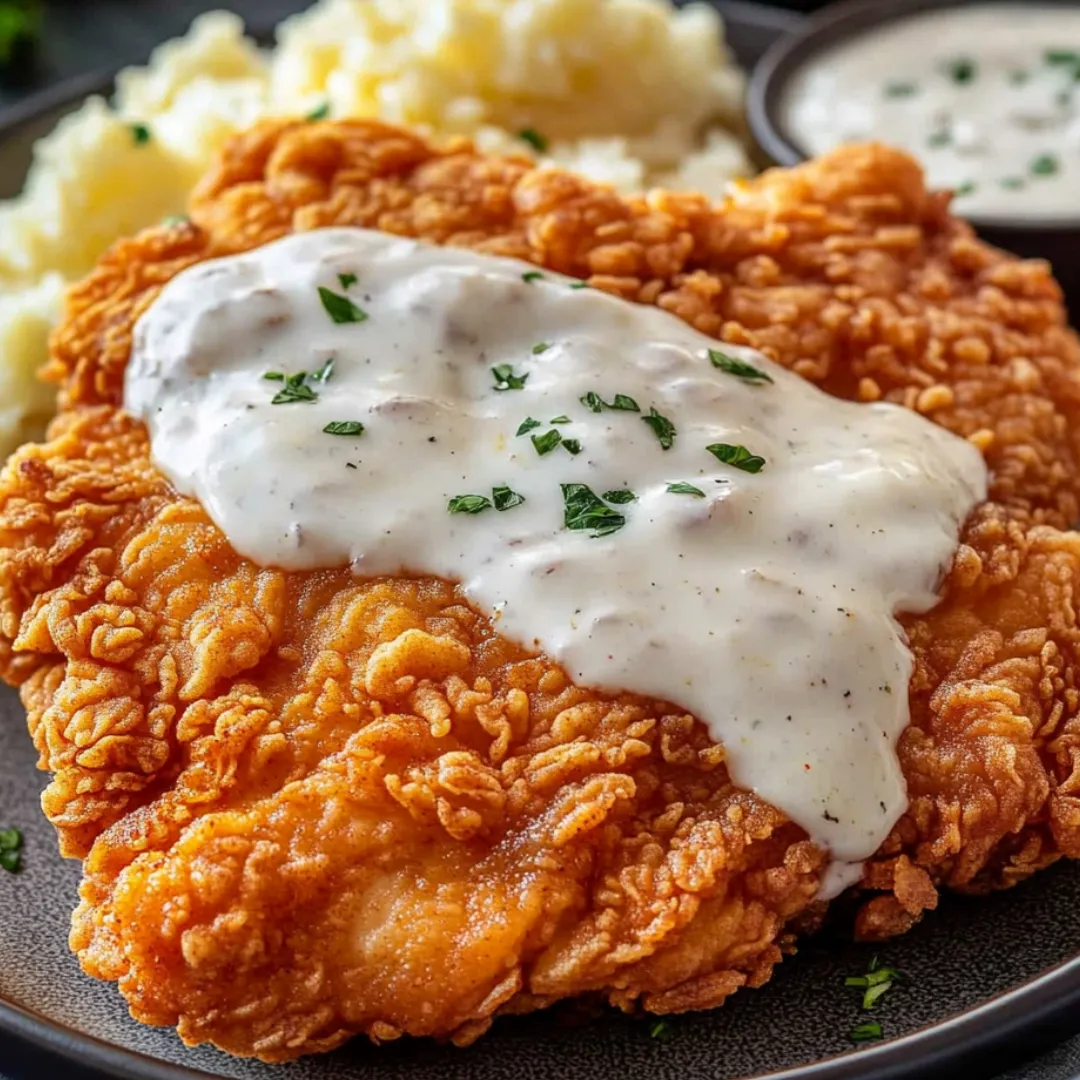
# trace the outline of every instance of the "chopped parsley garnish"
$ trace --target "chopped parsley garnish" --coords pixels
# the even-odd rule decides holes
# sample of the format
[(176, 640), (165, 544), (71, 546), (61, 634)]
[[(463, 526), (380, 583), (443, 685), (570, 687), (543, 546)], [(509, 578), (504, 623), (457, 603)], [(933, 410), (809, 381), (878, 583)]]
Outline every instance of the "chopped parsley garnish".
[(548, 146), (548, 140), (533, 128), (525, 128), (518, 132), (518, 137), (523, 141), (527, 143), (538, 153), (544, 153)]
[(862, 1009), (867, 1010), (872, 1009), (879, 998), (889, 991), (900, 977), (900, 973), (895, 968), (884, 966), (879, 966), (877, 956), (871, 959), (867, 974), (863, 976), (853, 976), (845, 978), (844, 986), (858, 988), (864, 991), (862, 1003)]
[(522, 274), (522, 280), (526, 282), (531, 282), (544, 279), (545, 275), (541, 271), (532, 270), (534, 271), (529, 271)]
[(305, 119), (310, 122), (320, 121), (328, 118), (330, 114), (331, 108), (329, 101), (324, 101), (321, 105), (311, 111), (307, 114)]
[(959, 84), (969, 84), (977, 77), (978, 67), (976, 61), (969, 57), (960, 56), (947, 61), (943, 68), (953, 81)]
[[(318, 395), (307, 382), (308, 374), (305, 370), (281, 378), (285, 385), (273, 398), (271, 403), (276, 405), (290, 403), (313, 403), (318, 399)], [(274, 372), (266, 374), (263, 378), (274, 378), (280, 374)]]
[(663, 450), (669, 450), (673, 445), (676, 429), (673, 423), (652, 407), (649, 414), (641, 417), (642, 421), (649, 425), (654, 432)]
[(954, 193), (956, 197), (963, 197), (972, 194), (976, 189), (977, 185), (971, 181), (967, 181), (957, 186)]
[(651, 1023), (649, 1029), (650, 1038), (662, 1043), (669, 1043), (674, 1037), (674, 1029), (670, 1021), (662, 1018)]
[(19, 81), (26, 75), (32, 73), (35, 57), (40, 44), (42, 27), (42, 5), (33, 0), (3, 0), (0, 4), (0, 75), (7, 76)]
[(354, 273), (338, 274), (338, 280), (342, 289), (348, 289), (358, 281), (358, 276)]
[(491, 369), (495, 384), (493, 388), (497, 391), (518, 390), (524, 389), (526, 383), (529, 376), (527, 373), (520, 376), (515, 374), (511, 365), (507, 364), (501, 364)]
[(607, 505), (586, 485), (578, 483), (561, 485), (564, 502), (564, 524), (567, 529), (578, 531), (593, 530), (590, 535), (595, 539), (616, 532), (626, 524), (625, 517)]
[(277, 381), (285, 381), (285, 376), (282, 372), (276, 371), (269, 371), (264, 373), (262, 377), (264, 380)]
[(531, 440), (538, 454), (542, 457), (553, 450), (561, 443), (562, 439), (561, 433), (557, 429), (552, 429), (541, 435), (532, 435)]
[(570, 284), (568, 288), (575, 290), (586, 289), (591, 287), (588, 282), (582, 281), (577, 281)]
[(666, 492), (680, 494), (687, 494), (699, 497), (704, 498), (705, 494), (702, 490), (687, 482), (676, 482), (667, 485)]
[(333, 374), (334, 368), (334, 358), (332, 357), (326, 360), (317, 371), (313, 372), (310, 380), (325, 383), (329, 382)]
[(521, 436), (541, 426), (541, 422), (531, 417), (527, 417), (520, 425), (516, 432), (516, 436)]
[(493, 498), (494, 506), (497, 511), (505, 511), (517, 506), (525, 502), (525, 497), (504, 485), (500, 485), (493, 489)]
[(1045, 51), (1044, 55), (1044, 59), (1047, 64), (1057, 66), (1061, 66), (1080, 67), (1080, 53), (1074, 50), (1064, 50), (1050, 49)]
[(476, 514), (492, 507), (492, 502), (484, 496), (472, 494), (454, 496), (448, 500), (447, 510), (453, 514), (459, 513)]
[(933, 133), (928, 140), (928, 145), (932, 148), (940, 148), (949, 145), (952, 140), (951, 132), (945, 130)]
[(554, 418), (549, 421), (550, 424), (566, 424), (572, 422), (568, 416), (564, 415), (561, 415)]
[(882, 1038), (882, 1029), (880, 1023), (873, 1021), (869, 1021), (857, 1025), (850, 1033), (850, 1038), (854, 1041), (870, 1041)]
[(1060, 166), (1059, 158), (1055, 155), (1049, 153), (1038, 156), (1031, 161), (1029, 168), (1032, 175), (1039, 176), (1048, 176), (1056, 174), (1059, 170)]
[(534, 345), (531, 350), (533, 355), (539, 355), (545, 352), (551, 347), (550, 343), (541, 342)]
[(707, 451), (711, 453), (721, 462), (749, 473), (755, 474), (761, 471), (766, 463), (763, 457), (752, 454), (745, 446), (722, 443), (706, 446)]
[(136, 146), (140, 146), (145, 145), (150, 142), (152, 137), (150, 128), (146, 125), (141, 123), (135, 123), (130, 125), (130, 129), (133, 141)]
[(323, 432), (331, 435), (340, 436), (358, 436), (364, 433), (364, 425), (358, 421), (336, 421), (328, 423), (323, 429)]
[(13, 828), (0, 829), (0, 868), (14, 874), (19, 868), (23, 838), (19, 829)]
[(884, 90), (885, 96), (892, 98), (904, 98), (912, 96), (917, 93), (917, 87), (914, 82), (906, 81), (891, 81), (885, 84)]
[(368, 314), (355, 305), (348, 297), (338, 294), (323, 286), (318, 286), (318, 292), (323, 306), (335, 324), (362, 323), (368, 318)]
[(578, 455), (581, 452), (582, 448), (580, 441), (576, 439), (564, 439), (562, 442), (562, 446), (574, 456)]
[(750, 382), (762, 381), (770, 383), (774, 382), (771, 376), (766, 372), (715, 349), (709, 349), (708, 354), (713, 366), (727, 373)]
[(1025, 180), (1021, 177), (1004, 177), (999, 181), (1000, 187), (1010, 190), (1017, 190), (1022, 189), (1025, 185)]
[(611, 402), (605, 402), (596, 392), (590, 391), (578, 400), (594, 413), (599, 413), (605, 408), (611, 410), (640, 412), (640, 408), (634, 399), (622, 394), (616, 394)]
[(636, 500), (636, 495), (631, 491), (627, 489), (615, 489), (604, 492), (602, 498), (606, 501), (615, 504), (626, 504)]

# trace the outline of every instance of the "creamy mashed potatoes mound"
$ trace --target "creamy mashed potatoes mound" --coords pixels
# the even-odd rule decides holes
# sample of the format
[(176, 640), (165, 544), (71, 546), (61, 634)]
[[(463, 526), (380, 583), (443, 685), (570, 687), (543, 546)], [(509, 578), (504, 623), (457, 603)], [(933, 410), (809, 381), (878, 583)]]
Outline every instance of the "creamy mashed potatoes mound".
[(306, 114), (327, 109), (332, 117), (372, 117), (423, 128), (430, 136), (468, 134), (484, 149), (521, 153), (570, 168), (629, 192), (656, 185), (721, 194), (729, 180), (752, 172), (741, 136), (743, 76), (728, 56), (720, 15), (702, 3), (676, 10), (669, 0), (323, 0), (280, 26), (277, 47), (265, 52), (245, 36), (242, 21), (225, 11), (198, 18), (186, 37), (161, 45), (146, 67), (121, 72), (113, 103), (94, 97), (38, 144), (24, 195), (0, 208), (0, 455), (39, 430), (50, 409), (50, 393), (32, 377), (45, 358), (48, 330), (58, 317), (65, 283), (84, 275), (111, 242), (183, 211), (190, 189), (229, 137), (265, 116)]

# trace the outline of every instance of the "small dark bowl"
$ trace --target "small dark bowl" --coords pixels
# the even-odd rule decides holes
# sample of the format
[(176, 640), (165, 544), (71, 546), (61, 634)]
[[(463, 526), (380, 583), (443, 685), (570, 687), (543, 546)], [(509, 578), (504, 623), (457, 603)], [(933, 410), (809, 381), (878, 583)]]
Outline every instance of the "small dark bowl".
[[(763, 153), (775, 163), (789, 167), (809, 157), (799, 144), (798, 132), (785, 128), (781, 107), (792, 77), (810, 58), (846, 39), (927, 10), (991, 3), (999, 0), (848, 0), (814, 15), (800, 29), (775, 42), (754, 70), (748, 90), (748, 117), (751, 130)], [(987, 220), (972, 214), (968, 219), (985, 241), (1021, 256), (1043, 258), (1050, 262), (1074, 317), (1080, 317), (1080, 211), (1074, 217), (1034, 222), (1020, 216)], [(1060, 6), (1076, 6), (1060, 0)]]

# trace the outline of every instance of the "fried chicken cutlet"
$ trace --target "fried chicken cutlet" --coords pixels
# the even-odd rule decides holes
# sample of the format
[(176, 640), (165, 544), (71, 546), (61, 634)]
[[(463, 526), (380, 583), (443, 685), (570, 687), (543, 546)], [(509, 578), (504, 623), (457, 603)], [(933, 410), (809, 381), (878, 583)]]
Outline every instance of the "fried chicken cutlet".
[(119, 242), (70, 297), (48, 372), (61, 386), (61, 410), (44, 445), (23, 447), (0, 482), (0, 599), (3, 675), (21, 688), (41, 766), (53, 775), (42, 801), (67, 856), (85, 859), (71, 942), (88, 974), (117, 981), (137, 1020), (177, 1027), (183, 1039), (277, 1062), (332, 1047), (361, 1031), (379, 1042), (406, 1034), (476, 1039), (500, 1012), (523, 1012), (591, 991), (622, 1008), (667, 1013), (716, 1006), (741, 986), (762, 986), (800, 929), (818, 919), (826, 855), (777, 810), (734, 786), (705, 726), (668, 704), (576, 686), (558, 665), (501, 637), (450, 582), (427, 578), (354, 579), (347, 570), (285, 573), (238, 556), (196, 501), (179, 496), (152, 464), (146, 430), (119, 408), (134, 323), (169, 279), (196, 262), (249, 249), (297, 230), (351, 224), (527, 260), (639, 303), (656, 304), (719, 339), (753, 346), (841, 398), (898, 401), (975, 443), (990, 466), (990, 498), (969, 519), (938, 608), (903, 620), (914, 655), (909, 727), (898, 746), (911, 804), (865, 872), (857, 933), (873, 940), (906, 931), (946, 888), (977, 892), (1008, 886), (1080, 848), (1076, 595), (1080, 542), (1075, 534), (1080, 450), (1080, 352), (1049, 271), (981, 245), (904, 155), (877, 147), (849, 148), (794, 170), (770, 172), (719, 206), (682, 194), (628, 200), (568, 174), (478, 154), (463, 143), (437, 150), (413, 134), (372, 123), (270, 123), (236, 140), (193, 197), (190, 222)]

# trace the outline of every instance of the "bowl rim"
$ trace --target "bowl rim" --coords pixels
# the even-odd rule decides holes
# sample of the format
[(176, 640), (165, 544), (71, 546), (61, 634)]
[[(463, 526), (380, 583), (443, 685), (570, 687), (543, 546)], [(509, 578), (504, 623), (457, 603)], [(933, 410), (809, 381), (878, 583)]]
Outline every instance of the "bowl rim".
[[(1019, 1045), (1045, 1051), (1075, 1033), (1075, 1017), (1080, 1005), (1080, 952), (1030, 980), (983, 1001), (966, 1010), (902, 1036), (803, 1065), (758, 1075), (744, 1080), (923, 1080)], [(0, 996), (0, 1032), (51, 1058), (50, 1064), (81, 1066), (117, 1080), (223, 1080), (223, 1074), (207, 1072), (197, 1067), (174, 1063), (98, 1038)], [(58, 110), (73, 106), (93, 95), (111, 95), (116, 70), (99, 70), (65, 81), (0, 111), (0, 144), (20, 128)], [(868, 8), (886, 3), (932, 4), (951, 0), (850, 0), (842, 9)], [(731, 8), (748, 9), (749, 4), (717, 4), (726, 18), (735, 14)], [(781, 55), (775, 45), (771, 53)]]
[[(778, 109), (791, 78), (809, 59), (843, 41), (892, 23), (916, 16), (926, 11), (965, 7), (1017, 5), (1020, 0), (843, 0), (812, 15), (799, 27), (774, 42), (751, 73), (746, 93), (746, 114), (750, 131), (761, 150), (775, 164), (791, 167), (807, 160), (811, 155), (802, 150), (795, 136), (785, 128)], [(965, 214), (965, 219), (979, 231), (1000, 233), (1025, 233), (1038, 236), (1080, 230), (1080, 211), (1075, 216), (1033, 219), (1020, 216)], [(1037, 0), (1039, 7), (1080, 8), (1075, 0)]]

